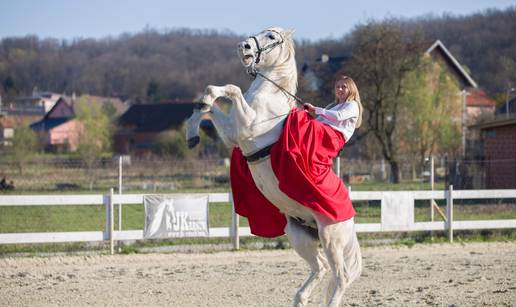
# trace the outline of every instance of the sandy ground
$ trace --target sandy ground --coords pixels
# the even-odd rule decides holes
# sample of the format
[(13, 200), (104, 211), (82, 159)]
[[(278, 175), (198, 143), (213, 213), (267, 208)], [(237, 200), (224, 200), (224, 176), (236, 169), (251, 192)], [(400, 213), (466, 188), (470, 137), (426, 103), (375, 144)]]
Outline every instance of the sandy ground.
[[(33, 257), (29, 258), (0, 258), (0, 306), (7, 306), (193, 306), (291, 306), (293, 296), (307, 274), (307, 266), (292, 250), (222, 252), (198, 254), (159, 254)], [(346, 294), (344, 305), (349, 306), (516, 306), (516, 242), (508, 243), (494, 243), (417, 245), (413, 247), (376, 247), (363, 249), (364, 268), (362, 277), (351, 285)], [(310, 306), (323, 306), (324, 282), (312, 297)]]

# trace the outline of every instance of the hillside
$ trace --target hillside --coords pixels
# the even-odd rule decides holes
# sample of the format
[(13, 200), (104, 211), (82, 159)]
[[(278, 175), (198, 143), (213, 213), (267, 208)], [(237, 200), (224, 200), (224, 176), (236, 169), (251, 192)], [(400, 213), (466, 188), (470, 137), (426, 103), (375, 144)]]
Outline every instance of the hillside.
[[(116, 96), (138, 102), (154, 102), (166, 99), (193, 99), (209, 84), (224, 84), (231, 83), (245, 87), (250, 83), (236, 56), (236, 44), (244, 37), (231, 33), (178, 29), (164, 32), (148, 29), (140, 33), (102, 39), (77, 39), (73, 41), (61, 41), (54, 39), (41, 39), (35, 36), (19, 38), (5, 38), (0, 41), (0, 94), (7, 100), (19, 95), (28, 95), (35, 89), (71, 94), (72, 92), (106, 96)], [(516, 6), (503, 11), (490, 10), (467, 16), (426, 16), (421, 18), (399, 21), (406, 27), (419, 27), (429, 40), (440, 39), (470, 72), (474, 79), (491, 94), (502, 99), (509, 83), (516, 86)], [(346, 51), (346, 43), (350, 34), (341, 39), (315, 42), (304, 41), (297, 44), (298, 65), (314, 60), (322, 53), (340, 55)]]

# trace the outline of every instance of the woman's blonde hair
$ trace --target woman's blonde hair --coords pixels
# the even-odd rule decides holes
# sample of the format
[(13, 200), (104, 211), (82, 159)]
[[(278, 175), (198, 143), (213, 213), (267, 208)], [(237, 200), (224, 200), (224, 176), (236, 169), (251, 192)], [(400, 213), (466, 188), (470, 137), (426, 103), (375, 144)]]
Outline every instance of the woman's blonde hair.
[(335, 84), (339, 81), (344, 81), (347, 86), (349, 90), (349, 93), (346, 99), (346, 101), (356, 101), (358, 105), (359, 109), (359, 113), (356, 124), (356, 128), (360, 127), (362, 122), (363, 107), (362, 106), (359, 92), (357, 87), (355, 83), (352, 78), (343, 74), (339, 74), (335, 80)]

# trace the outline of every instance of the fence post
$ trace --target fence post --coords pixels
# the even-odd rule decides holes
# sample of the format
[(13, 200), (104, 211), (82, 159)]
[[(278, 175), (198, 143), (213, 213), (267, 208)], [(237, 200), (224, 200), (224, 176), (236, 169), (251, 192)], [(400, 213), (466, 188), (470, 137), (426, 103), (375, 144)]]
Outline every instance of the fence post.
[(109, 202), (110, 202), (109, 198), (109, 194), (104, 194), (103, 197), (103, 203), (105, 210), (105, 223), (104, 230), (103, 239), (106, 240), (109, 238), (109, 231), (110, 227), (109, 222), (110, 221), (109, 216)]
[(232, 193), (230, 191), (229, 195), (230, 201), (232, 208), (232, 216), (231, 233), (232, 241), (234, 250), (239, 250), (239, 218), (236, 212), (233, 199)]
[[(433, 192), (434, 188), (434, 159), (433, 155), (431, 156), (430, 157), (430, 177), (431, 189)], [(431, 199), (430, 202), (430, 212), (431, 222), (434, 222), (434, 218), (435, 214), (434, 213), (434, 199)], [(430, 236), (432, 242), (434, 239), (433, 235), (433, 231), (430, 231)]]
[[(121, 232), (122, 230), (122, 203), (121, 199), (122, 193), (122, 155), (120, 155), (119, 158), (119, 178), (118, 193), (120, 197), (120, 199), (118, 205), (118, 231)], [(118, 248), (118, 252), (121, 252), (121, 241), (119, 241)]]
[(110, 187), (109, 202), (109, 230), (110, 250), (110, 254), (113, 255), (114, 253), (114, 210), (113, 201), (114, 189)]
[(453, 244), (453, 185), (450, 185), (448, 190), (447, 197), (446, 211), (447, 219), (447, 226), (449, 242)]

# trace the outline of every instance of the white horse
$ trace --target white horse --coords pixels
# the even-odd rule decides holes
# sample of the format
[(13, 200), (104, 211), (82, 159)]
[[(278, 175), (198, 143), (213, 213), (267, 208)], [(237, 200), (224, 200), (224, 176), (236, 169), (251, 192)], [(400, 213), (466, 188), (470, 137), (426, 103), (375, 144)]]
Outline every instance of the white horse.
[[(295, 101), (289, 93), (295, 94), (297, 86), (297, 72), (292, 32), (275, 27), (263, 31), (239, 43), (237, 48), (241, 63), (252, 73), (260, 72), (244, 95), (239, 87), (234, 85), (218, 86), (208, 86), (202, 99), (203, 107), (199, 110), (195, 110), (188, 122), (187, 138), (190, 147), (199, 142), (198, 129), (203, 114), (209, 113), (216, 129), (224, 143), (230, 148), (238, 146), (246, 157), (276, 142), (281, 134), (284, 122), (289, 112), (295, 106)], [(362, 262), (360, 249), (352, 219), (341, 222), (333, 221), (291, 199), (279, 189), (277, 179), (272, 169), (270, 158), (266, 157), (257, 161), (248, 163), (254, 182), (263, 195), (283, 213), (287, 216), (286, 233), (292, 246), (299, 255), (308, 262), (312, 272), (295, 295), (294, 306), (306, 306), (311, 292), (320, 282), (329, 268), (333, 274), (327, 296), (327, 306), (340, 306), (345, 290), (361, 273)], [(213, 103), (217, 98), (223, 96), (228, 98), (233, 102), (229, 114), (224, 113)], [(299, 222), (300, 218), (304, 223)]]

